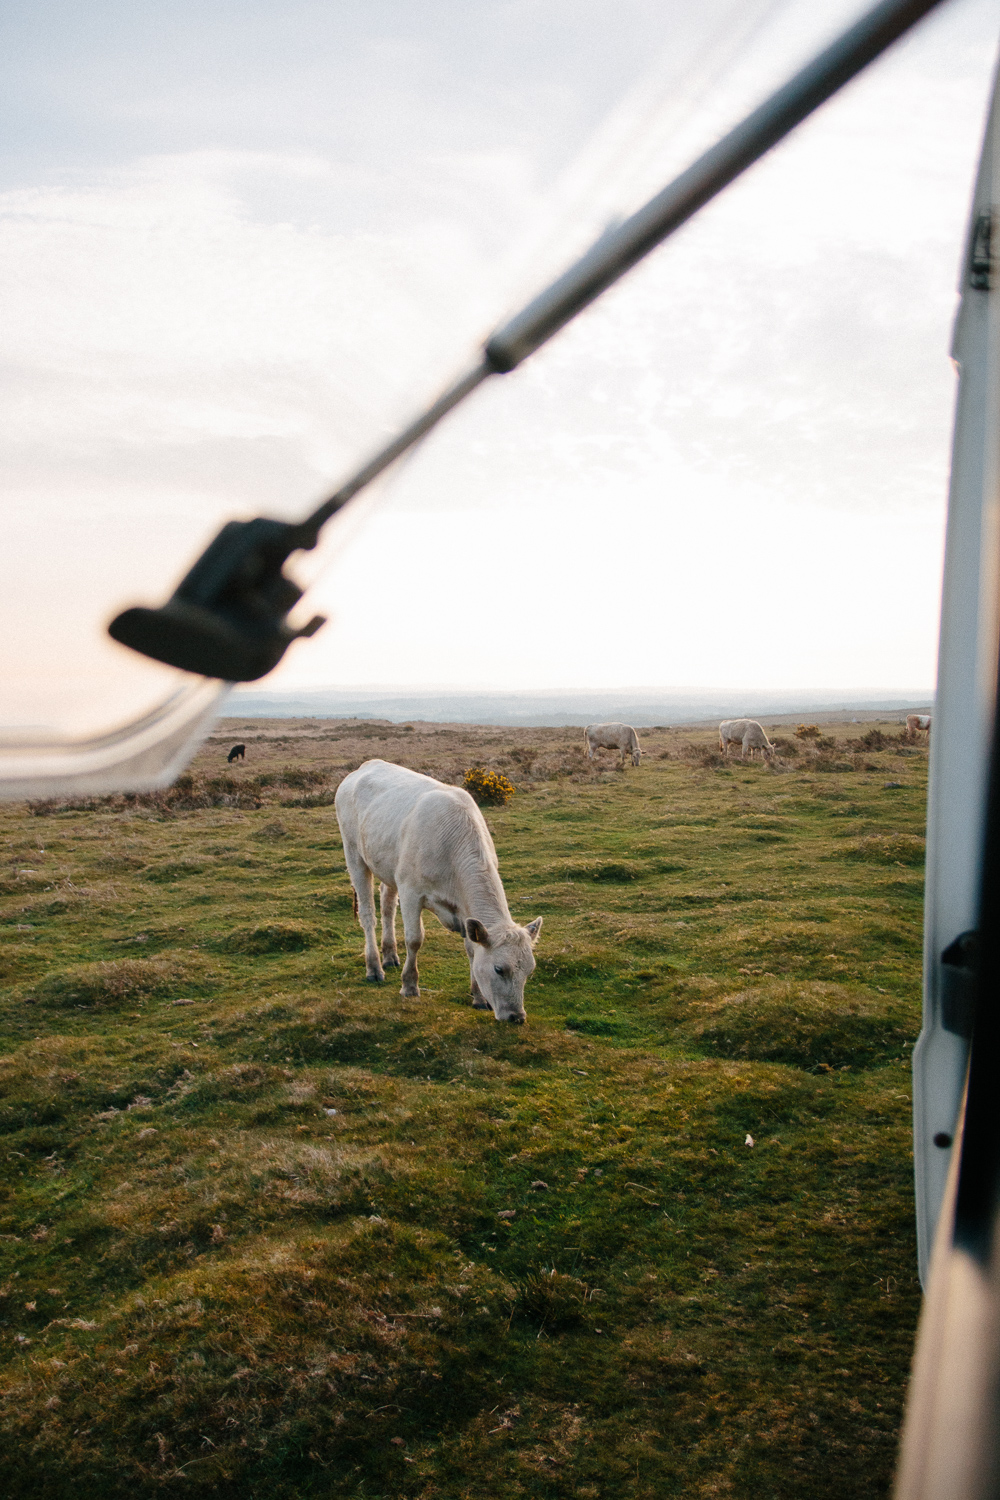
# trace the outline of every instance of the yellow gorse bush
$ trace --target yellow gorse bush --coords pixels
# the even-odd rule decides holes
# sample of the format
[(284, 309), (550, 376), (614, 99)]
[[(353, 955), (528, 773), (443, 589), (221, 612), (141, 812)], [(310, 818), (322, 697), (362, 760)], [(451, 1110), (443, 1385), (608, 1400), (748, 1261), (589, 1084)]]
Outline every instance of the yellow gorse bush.
[(503, 773), (487, 770), (482, 767), (473, 767), (465, 772), (462, 785), (480, 804), (500, 806), (505, 805), (515, 793), (515, 787)]

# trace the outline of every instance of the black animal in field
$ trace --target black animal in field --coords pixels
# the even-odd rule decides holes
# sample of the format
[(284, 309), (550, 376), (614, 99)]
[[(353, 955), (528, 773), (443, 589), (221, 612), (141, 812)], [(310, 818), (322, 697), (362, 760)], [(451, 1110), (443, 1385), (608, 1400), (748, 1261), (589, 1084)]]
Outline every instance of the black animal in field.
[(230, 764), (238, 759), (241, 760), (245, 759), (245, 744), (236, 744), (230, 749), (227, 759)]

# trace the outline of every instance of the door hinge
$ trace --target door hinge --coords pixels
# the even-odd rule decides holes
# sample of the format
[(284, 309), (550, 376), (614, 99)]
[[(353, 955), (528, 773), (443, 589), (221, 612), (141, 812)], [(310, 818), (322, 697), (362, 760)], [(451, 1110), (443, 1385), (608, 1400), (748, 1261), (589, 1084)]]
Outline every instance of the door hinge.
[(942, 953), (940, 963), (941, 1024), (945, 1029), (966, 1039), (971, 1039), (977, 990), (978, 966), (978, 933), (969, 931), (958, 936)]
[(988, 210), (977, 217), (973, 230), (970, 259), (970, 283), (973, 288), (989, 290), (991, 285), (991, 273), (992, 265), (991, 250), (992, 228), (992, 213)]

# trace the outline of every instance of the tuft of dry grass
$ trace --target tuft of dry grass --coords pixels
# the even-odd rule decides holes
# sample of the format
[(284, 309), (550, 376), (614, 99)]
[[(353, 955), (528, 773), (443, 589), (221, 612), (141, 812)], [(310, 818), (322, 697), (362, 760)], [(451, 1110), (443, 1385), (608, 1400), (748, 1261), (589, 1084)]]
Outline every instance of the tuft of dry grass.
[(45, 976), (25, 994), (25, 1000), (52, 1006), (105, 1007), (132, 1003), (173, 992), (190, 973), (181, 962), (160, 957), (152, 960), (134, 959), (95, 962), (55, 971)]
[(277, 953), (300, 952), (316, 944), (318, 936), (314, 928), (306, 923), (284, 921), (237, 928), (226, 934), (220, 941), (220, 947), (225, 951), (250, 955)]
[(848, 843), (840, 853), (842, 858), (888, 865), (897, 864), (923, 867), (926, 855), (926, 839), (920, 836), (904, 833), (878, 832)]

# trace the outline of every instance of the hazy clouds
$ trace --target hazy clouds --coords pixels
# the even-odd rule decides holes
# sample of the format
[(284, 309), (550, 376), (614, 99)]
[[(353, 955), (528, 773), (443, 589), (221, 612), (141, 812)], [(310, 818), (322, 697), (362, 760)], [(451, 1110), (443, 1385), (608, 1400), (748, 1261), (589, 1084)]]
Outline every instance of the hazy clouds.
[[(12, 717), (38, 717), (49, 682), (86, 717), (101, 691), (114, 715), (144, 702), (160, 680), (103, 640), (103, 620), (120, 602), (165, 595), (204, 538), (229, 514), (299, 514), (459, 365), (494, 318), (610, 218), (638, 202), (854, 11), (849, 5), (625, 3), (456, 4), (10, 6), (5, 9), (6, 102), (0, 261), (5, 290), (0, 461), (14, 544), (0, 570), (18, 644)], [(394, 479), (315, 591), (337, 621), (291, 655), (276, 682), (623, 683), (909, 684), (931, 681), (952, 381), (946, 353), (958, 258), (997, 25), (985, 2), (956, 0), (683, 232), (523, 371), (475, 397)]]

